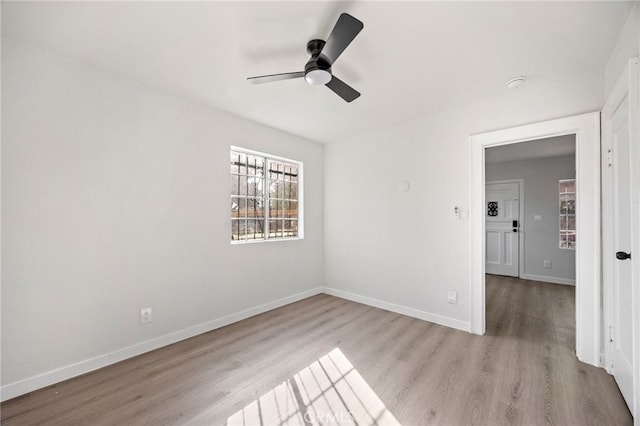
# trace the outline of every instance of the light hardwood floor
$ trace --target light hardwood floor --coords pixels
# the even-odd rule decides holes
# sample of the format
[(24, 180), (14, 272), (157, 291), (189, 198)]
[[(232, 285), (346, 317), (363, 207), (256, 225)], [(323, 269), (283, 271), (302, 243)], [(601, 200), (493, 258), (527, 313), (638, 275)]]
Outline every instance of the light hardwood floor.
[(326, 295), (319, 295), (3, 403), (1, 415), (3, 425), (36, 425), (85, 424), (89, 425), (234, 424), (317, 424), (492, 425), (505, 424), (532, 425), (632, 425), (632, 419), (612, 378), (605, 371), (579, 362), (575, 356), (574, 287), (492, 276), (487, 277), (487, 334), (481, 337)]

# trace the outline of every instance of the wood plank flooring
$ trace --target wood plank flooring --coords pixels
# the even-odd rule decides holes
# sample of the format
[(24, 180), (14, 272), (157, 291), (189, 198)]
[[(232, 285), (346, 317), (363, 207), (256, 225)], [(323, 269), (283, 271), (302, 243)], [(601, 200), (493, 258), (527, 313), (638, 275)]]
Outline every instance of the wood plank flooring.
[(575, 356), (574, 287), (495, 276), (487, 276), (487, 335), (474, 335), (326, 295), (319, 295), (5, 402), (0, 406), (2, 425), (193, 425), (341, 424), (466, 425), (632, 425), (632, 418), (612, 378), (605, 371), (579, 362)]

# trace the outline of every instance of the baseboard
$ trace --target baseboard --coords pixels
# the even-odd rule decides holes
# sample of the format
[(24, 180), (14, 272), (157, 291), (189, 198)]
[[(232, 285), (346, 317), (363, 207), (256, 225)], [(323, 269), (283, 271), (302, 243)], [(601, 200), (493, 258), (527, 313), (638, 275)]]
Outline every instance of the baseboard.
[(389, 311), (427, 321), (467, 332), (470, 332), (470, 322), (458, 320), (452, 318), (392, 303), (332, 288), (324, 287), (323, 292), (327, 294)]
[(104, 354), (50, 371), (30, 378), (2, 386), (0, 390), (0, 400), (4, 401), (51, 385), (110, 365), (121, 361), (198, 335), (262, 313), (322, 293), (323, 289), (319, 287), (266, 303), (232, 314), (174, 332), (108, 353)]
[(23, 380), (2, 386), (0, 390), (0, 400), (4, 401), (107, 366), (124, 360), (207, 332), (312, 296), (323, 293), (382, 309), (464, 331), (470, 332), (470, 323), (416, 309), (327, 287), (319, 287), (263, 304), (232, 314), (133, 345), (69, 365)]
[(569, 285), (575, 286), (575, 279), (569, 279), (553, 277), (536, 275), (528, 274), (523, 274), (520, 278), (528, 280), (558, 284)]

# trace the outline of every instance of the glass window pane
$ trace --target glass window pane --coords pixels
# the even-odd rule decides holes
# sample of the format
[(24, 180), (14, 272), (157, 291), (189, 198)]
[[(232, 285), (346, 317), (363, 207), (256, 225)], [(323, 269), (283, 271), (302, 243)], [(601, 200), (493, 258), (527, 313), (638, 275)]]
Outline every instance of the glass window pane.
[(292, 237), (297, 236), (297, 227), (298, 221), (296, 220), (292, 220), (288, 219), (284, 221), (284, 226), (283, 235), (287, 237)]
[(298, 180), (298, 166), (296, 165), (290, 165), (290, 173), (288, 177), (288, 180), (290, 180), (294, 182), (297, 182)]
[(248, 222), (247, 233), (247, 239), (262, 239), (264, 236), (264, 220), (258, 220), (252, 219), (247, 221)]
[(560, 216), (560, 230), (567, 230), (567, 216)]
[(247, 163), (248, 175), (252, 175), (263, 176), (264, 170), (264, 158), (259, 156), (251, 155), (247, 155)]
[[(230, 159), (232, 168), (232, 173), (247, 174), (246, 161), (247, 163), (247, 155), (243, 153), (239, 152), (231, 151)], [(235, 165), (235, 170), (234, 168)]]
[(258, 177), (250, 176), (247, 179), (248, 187), (248, 195), (251, 196), (262, 196), (263, 194), (263, 179)]
[(243, 240), (246, 236), (245, 232), (246, 226), (246, 221), (243, 219), (231, 219), (231, 240)]
[(269, 236), (273, 238), (282, 237), (282, 221), (280, 220), (270, 220), (269, 225)]
[(298, 183), (294, 182), (292, 182), (290, 188), (290, 199), (297, 200), (298, 200)]
[(277, 200), (270, 200), (269, 203), (269, 214), (270, 218), (280, 218), (284, 217), (283, 205), (283, 201)]
[(257, 199), (253, 198), (247, 198), (247, 216), (250, 218), (263, 218), (264, 212), (262, 204), (262, 200)]
[(270, 183), (269, 190), (269, 197), (272, 198), (283, 198), (284, 190), (284, 182), (280, 181), (273, 181)]
[(245, 218), (247, 213), (246, 208), (246, 199), (242, 198), (237, 198), (233, 197), (235, 198), (231, 198), (231, 218)]
[(269, 164), (269, 175), (270, 179), (277, 180), (283, 180), (284, 165), (280, 162), (271, 161)]
[(566, 229), (575, 231), (576, 227), (576, 220), (575, 216), (571, 216), (567, 217), (567, 227)]
[(566, 180), (564, 181), (560, 181), (560, 185), (559, 192), (564, 193), (575, 193), (575, 180)]
[(246, 195), (247, 191), (247, 177), (239, 175), (231, 175), (231, 195)]
[(295, 201), (285, 201), (285, 217), (290, 218), (297, 218), (298, 216), (297, 204), (299, 204)]
[(566, 236), (565, 235), (561, 233), (560, 236), (560, 248), (568, 248), (568, 244), (566, 240)]

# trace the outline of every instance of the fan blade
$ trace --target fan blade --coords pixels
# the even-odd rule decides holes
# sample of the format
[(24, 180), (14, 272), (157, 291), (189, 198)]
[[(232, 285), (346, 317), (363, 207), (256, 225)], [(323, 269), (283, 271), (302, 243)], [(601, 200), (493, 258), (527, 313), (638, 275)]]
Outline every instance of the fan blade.
[(351, 102), (359, 97), (360, 93), (333, 75), (332, 78), (326, 86), (347, 102)]
[(363, 23), (349, 14), (342, 13), (327, 40), (321, 52), (321, 54), (328, 60), (329, 65), (333, 64), (342, 53), (364, 27)]
[(300, 72), (283, 73), (268, 75), (252, 77), (247, 78), (248, 81), (254, 84), (259, 84), (272, 82), (276, 81), (292, 79), (304, 77), (305, 73), (304, 70)]

